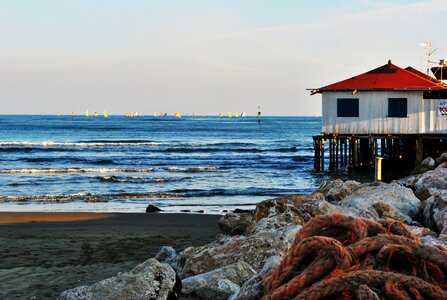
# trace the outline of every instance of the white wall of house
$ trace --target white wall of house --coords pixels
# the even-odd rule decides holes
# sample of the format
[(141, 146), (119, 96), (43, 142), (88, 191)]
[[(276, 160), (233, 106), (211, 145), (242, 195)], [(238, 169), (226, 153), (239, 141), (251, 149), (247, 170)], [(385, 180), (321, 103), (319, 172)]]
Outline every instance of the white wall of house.
[[(424, 134), (447, 133), (447, 115), (442, 115), (438, 112), (439, 106), (439, 100), (423, 99), (423, 92), (419, 91), (359, 91), (354, 95), (350, 92), (334, 92), (324, 91), (322, 94), (323, 125), (321, 130), (325, 133), (350, 134)], [(359, 117), (337, 117), (337, 98), (350, 98), (359, 99)], [(388, 117), (388, 98), (407, 98), (407, 118), (396, 118)]]

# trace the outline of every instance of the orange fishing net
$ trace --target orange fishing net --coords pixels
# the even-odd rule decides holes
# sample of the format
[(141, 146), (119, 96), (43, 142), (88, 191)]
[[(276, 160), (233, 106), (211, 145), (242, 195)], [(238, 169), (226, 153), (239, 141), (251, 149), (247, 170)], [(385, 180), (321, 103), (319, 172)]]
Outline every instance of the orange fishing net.
[(265, 300), (296, 299), (369, 299), (373, 300), (386, 299), (447, 299), (447, 249), (423, 245), (404, 223), (393, 220), (384, 220), (376, 221), (337, 214), (319, 216), (311, 220), (302, 227), (289, 251), (277, 269), (264, 278)]

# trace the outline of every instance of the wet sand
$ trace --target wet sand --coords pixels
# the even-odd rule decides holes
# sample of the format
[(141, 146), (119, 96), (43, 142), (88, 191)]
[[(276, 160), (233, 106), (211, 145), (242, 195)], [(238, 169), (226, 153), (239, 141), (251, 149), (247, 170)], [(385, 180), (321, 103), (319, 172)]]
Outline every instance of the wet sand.
[(179, 252), (188, 246), (201, 245), (212, 241), (218, 233), (217, 222), (220, 216), (191, 214), (135, 214), (56, 213), (0, 213), (0, 299), (55, 299), (61, 291), (77, 286), (89, 284), (114, 275), (118, 272), (126, 271), (147, 259), (154, 256), (163, 245), (170, 245)]

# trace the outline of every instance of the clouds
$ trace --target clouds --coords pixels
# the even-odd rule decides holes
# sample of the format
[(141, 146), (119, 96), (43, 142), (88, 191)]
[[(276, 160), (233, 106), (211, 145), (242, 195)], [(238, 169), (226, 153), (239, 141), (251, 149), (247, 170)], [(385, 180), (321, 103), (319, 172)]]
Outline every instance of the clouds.
[[(311, 115), (320, 110), (322, 100), (317, 96), (310, 97), (305, 89), (317, 87), (341, 80), (384, 64), (390, 58), (398, 65), (419, 67), (424, 51), (417, 43), (429, 39), (447, 58), (447, 46), (440, 29), (446, 27), (447, 4), (442, 0), (426, 1), (407, 4), (394, 1), (369, 2), (364, 1), (352, 10), (341, 10), (333, 6), (347, 1), (331, 1), (321, 6), (297, 5), (295, 1), (284, 1), (281, 5), (290, 6), (278, 8), (278, 1), (244, 1), (241, 7), (231, 0), (226, 6), (219, 2), (191, 1), (195, 4), (188, 8), (180, 1), (170, 1), (176, 5), (157, 6), (158, 1), (135, 1), (125, 7), (114, 1), (100, 13), (102, 7), (91, 5), (83, 21), (77, 21), (88, 7), (69, 1), (55, 11), (61, 13), (67, 8), (75, 9), (66, 15), (66, 22), (74, 26), (68, 28), (63, 21), (57, 30), (46, 27), (32, 37), (33, 29), (22, 23), (19, 30), (1, 28), (0, 32), (12, 36), (19, 34), (10, 44), (3, 43), (0, 48), (0, 101), (7, 99), (21, 105), (3, 108), (2, 113), (53, 113), (52, 109), (83, 111), (87, 109), (106, 110), (112, 113), (122, 113), (129, 110), (137, 110), (146, 112), (165, 111), (203, 112), (216, 115), (220, 111), (245, 111), (255, 113), (258, 105), (262, 106), (265, 114), (284, 115)], [(273, 17), (266, 20), (269, 8)], [(56, 24), (63, 14), (53, 20)]]

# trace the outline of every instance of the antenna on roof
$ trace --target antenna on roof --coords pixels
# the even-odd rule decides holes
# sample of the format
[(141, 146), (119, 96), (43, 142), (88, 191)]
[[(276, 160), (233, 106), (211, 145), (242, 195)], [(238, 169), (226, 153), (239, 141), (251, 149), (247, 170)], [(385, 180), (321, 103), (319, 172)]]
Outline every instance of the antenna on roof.
[(437, 48), (433, 49), (433, 50), (431, 49), (432, 45), (433, 44), (429, 41), (423, 41), (425, 42), (421, 42), (419, 45), (423, 47), (427, 50), (427, 68), (426, 72), (428, 76), (431, 67), (431, 63), (435, 63), (430, 60), (431, 55), (435, 53), (433, 52), (436, 52)]

